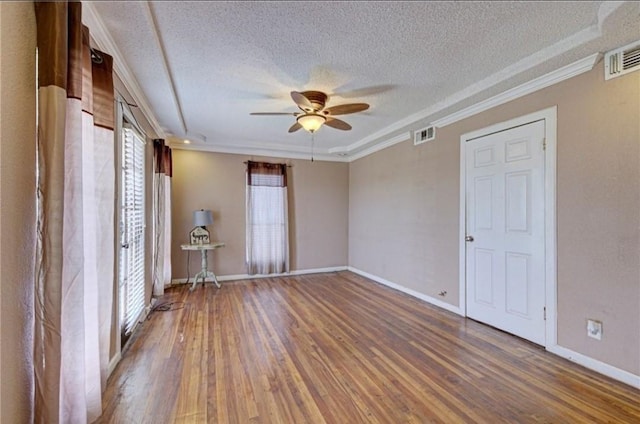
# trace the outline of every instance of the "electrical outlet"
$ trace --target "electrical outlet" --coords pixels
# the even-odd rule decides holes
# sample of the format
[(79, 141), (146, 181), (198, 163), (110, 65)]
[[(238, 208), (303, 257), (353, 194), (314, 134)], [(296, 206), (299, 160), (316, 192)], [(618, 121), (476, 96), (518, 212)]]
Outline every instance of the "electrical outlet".
[(601, 340), (602, 336), (603, 329), (602, 327), (602, 323), (603, 322), (595, 320), (589, 319), (587, 321), (587, 334), (588, 336), (597, 340)]

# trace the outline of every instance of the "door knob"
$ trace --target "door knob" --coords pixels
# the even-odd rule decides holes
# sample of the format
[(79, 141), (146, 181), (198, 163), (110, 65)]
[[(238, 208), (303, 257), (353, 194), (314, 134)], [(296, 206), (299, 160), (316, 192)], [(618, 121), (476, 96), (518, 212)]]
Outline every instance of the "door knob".
[(474, 241), (474, 237), (470, 235), (468, 235), (465, 237), (465, 241), (468, 242), (472, 242)]

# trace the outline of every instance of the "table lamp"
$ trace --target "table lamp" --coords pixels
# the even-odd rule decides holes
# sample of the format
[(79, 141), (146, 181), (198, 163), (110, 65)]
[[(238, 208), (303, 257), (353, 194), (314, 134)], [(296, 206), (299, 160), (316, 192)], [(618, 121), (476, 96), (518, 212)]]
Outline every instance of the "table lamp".
[(193, 223), (195, 227), (190, 233), (190, 244), (206, 244), (210, 243), (210, 234), (206, 227), (208, 225), (213, 225), (213, 215), (211, 210), (205, 210), (201, 209), (193, 212)]

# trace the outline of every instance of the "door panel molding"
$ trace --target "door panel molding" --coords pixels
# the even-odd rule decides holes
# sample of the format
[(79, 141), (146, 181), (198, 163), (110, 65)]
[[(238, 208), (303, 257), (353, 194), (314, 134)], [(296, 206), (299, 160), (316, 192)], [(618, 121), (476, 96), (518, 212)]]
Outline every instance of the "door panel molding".
[[(556, 241), (556, 157), (557, 135), (557, 106), (548, 108), (461, 135), (460, 140), (460, 193), (459, 240), (459, 306), (464, 315), (467, 316), (466, 287), (466, 218), (467, 212), (466, 191), (466, 147), (468, 141), (481, 137), (538, 121), (544, 121), (545, 152), (544, 165), (545, 212), (544, 216), (545, 250), (545, 292), (546, 314), (544, 347), (549, 348), (557, 345), (557, 320)], [(527, 156), (521, 145), (512, 147), (520, 147), (510, 159), (514, 159), (520, 155)]]

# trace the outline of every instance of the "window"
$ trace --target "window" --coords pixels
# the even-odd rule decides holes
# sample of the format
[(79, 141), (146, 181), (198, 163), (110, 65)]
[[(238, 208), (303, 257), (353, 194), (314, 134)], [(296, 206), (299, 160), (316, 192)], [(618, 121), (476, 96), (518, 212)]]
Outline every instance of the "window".
[(145, 253), (145, 143), (143, 137), (132, 127), (125, 123), (122, 133), (121, 166), (120, 219), (120, 229), (121, 245), (119, 259), (119, 296), (121, 339), (123, 345), (138, 321), (144, 309)]
[(267, 274), (289, 272), (288, 216), (286, 165), (254, 162), (248, 162), (247, 167), (246, 208), (246, 251), (247, 273), (252, 274)]

